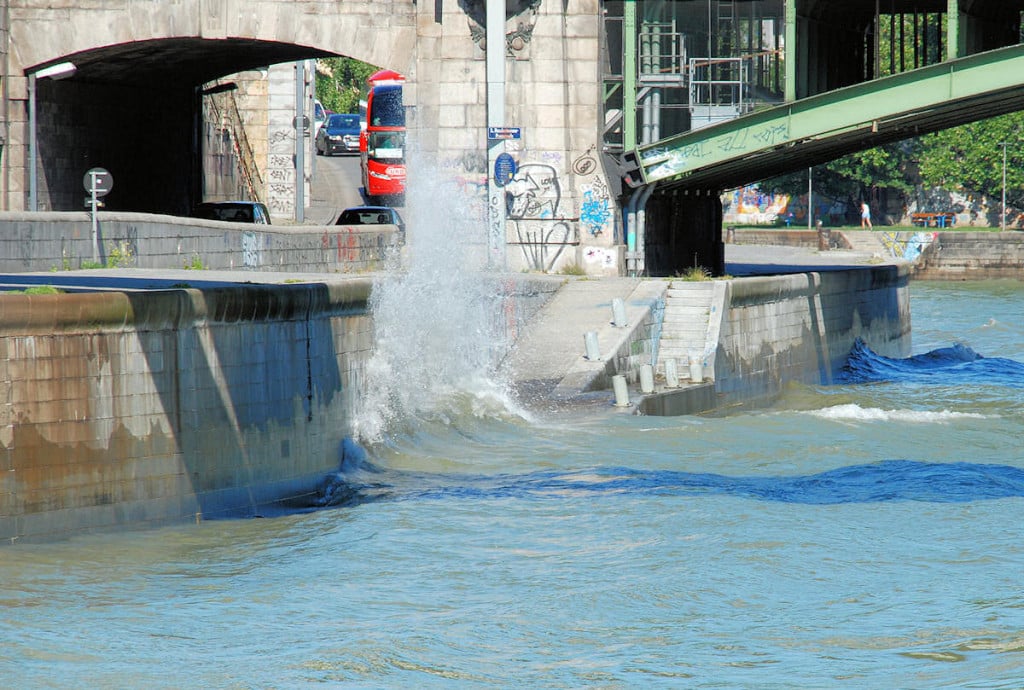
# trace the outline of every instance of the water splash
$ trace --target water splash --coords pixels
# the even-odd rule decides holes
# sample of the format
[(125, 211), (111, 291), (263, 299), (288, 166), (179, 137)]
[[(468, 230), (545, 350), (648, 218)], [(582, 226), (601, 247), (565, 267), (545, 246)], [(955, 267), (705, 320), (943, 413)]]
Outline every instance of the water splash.
[(443, 177), (425, 157), (410, 151), (410, 184), (406, 199), (407, 242), (401, 266), (391, 266), (387, 276), (376, 283), (370, 300), (375, 326), (374, 352), (366, 370), (362, 410), (356, 421), (357, 434), (364, 442), (375, 442), (412, 419), (443, 420), (466, 414), (484, 416), (513, 410), (507, 384), (496, 376), (497, 362), (508, 350), (507, 338), (496, 317), (501, 314), (502, 297), (495, 276), (483, 270), (486, 225), (464, 195), (437, 182)]

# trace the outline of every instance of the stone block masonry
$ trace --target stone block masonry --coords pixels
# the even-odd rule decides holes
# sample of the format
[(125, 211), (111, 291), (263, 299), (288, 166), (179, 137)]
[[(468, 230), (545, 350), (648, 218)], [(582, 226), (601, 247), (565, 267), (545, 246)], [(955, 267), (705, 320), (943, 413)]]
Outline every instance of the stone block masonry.
[(0, 295), (0, 541), (46, 540), (121, 526), (147, 526), (207, 518), (257, 515), (295, 504), (311, 504), (324, 477), (339, 467), (343, 442), (350, 434), (363, 368), (373, 348), (372, 319), (368, 313), (369, 279), (352, 279), (336, 285), (243, 286), (213, 289), (44, 295)]
[(1024, 233), (1018, 231), (994, 232), (948, 231), (936, 233), (934, 242), (922, 255), (916, 267), (913, 278), (923, 280), (954, 280), (1021, 279), (1024, 265)]
[[(400, 248), (403, 237), (395, 226), (385, 225), (368, 228), (349, 226), (284, 226), (250, 225), (142, 213), (101, 213), (98, 228), (99, 264), (108, 267), (160, 269), (200, 268), (204, 269), (338, 273), (358, 273), (381, 269)], [(90, 215), (82, 212), (44, 213), (0, 212), (0, 272), (57, 271), (78, 269), (89, 265), (94, 255)]]

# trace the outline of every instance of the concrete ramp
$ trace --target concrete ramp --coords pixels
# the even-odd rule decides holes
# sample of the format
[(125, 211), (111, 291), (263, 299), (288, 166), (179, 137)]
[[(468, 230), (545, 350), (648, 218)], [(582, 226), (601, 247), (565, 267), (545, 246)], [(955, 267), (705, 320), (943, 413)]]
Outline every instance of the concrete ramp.
[[(633, 331), (630, 325), (645, 323), (657, 299), (650, 299), (651, 288), (641, 290), (642, 280), (635, 278), (567, 278), (565, 283), (537, 315), (528, 322), (515, 347), (501, 366), (501, 372), (513, 381), (517, 393), (525, 403), (538, 402), (550, 398), (567, 399), (597, 388), (606, 388), (606, 372), (613, 363), (623, 340)], [(623, 300), (629, 325), (618, 329), (612, 323), (612, 302), (616, 297)], [(601, 358), (593, 362), (586, 359), (585, 334), (591, 331), (596, 331)]]

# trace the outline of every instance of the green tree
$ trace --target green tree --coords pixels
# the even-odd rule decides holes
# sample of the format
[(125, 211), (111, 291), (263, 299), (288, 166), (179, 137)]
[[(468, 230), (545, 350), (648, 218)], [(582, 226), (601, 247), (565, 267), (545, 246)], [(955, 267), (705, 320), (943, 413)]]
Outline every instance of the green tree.
[[(913, 162), (919, 145), (916, 138), (877, 147), (848, 155), (831, 162), (813, 167), (813, 190), (816, 194), (847, 203), (851, 208), (855, 208), (861, 200), (887, 196), (891, 194), (905, 195), (913, 190), (914, 169)], [(798, 196), (806, 193), (808, 184), (807, 170), (769, 179), (760, 183), (761, 187), (775, 193), (782, 193)]]
[(368, 89), (367, 78), (380, 68), (351, 58), (341, 57), (331, 57), (317, 60), (316, 81), (316, 96), (328, 110), (344, 113), (359, 113), (359, 100), (365, 99)]
[(1018, 112), (949, 129), (922, 137), (919, 163), (921, 182), (925, 187), (939, 187), (1001, 200), (1003, 188), (1003, 144), (1006, 144), (1006, 191), (1007, 205), (1019, 208), (1024, 207), (1024, 113)]

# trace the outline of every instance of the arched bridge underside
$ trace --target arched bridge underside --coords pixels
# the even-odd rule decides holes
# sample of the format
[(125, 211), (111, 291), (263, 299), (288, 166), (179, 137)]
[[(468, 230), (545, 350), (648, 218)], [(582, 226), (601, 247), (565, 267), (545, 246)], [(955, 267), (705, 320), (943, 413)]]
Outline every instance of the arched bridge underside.
[[(210, 81), (241, 72), (323, 56), (343, 55), (404, 71), (411, 67), (415, 42), (415, 19), (409, 2), (353, 0), (344, 3), (309, 0), (181, 0), (170, 4), (131, 0), (101, 0), (84, 6), (71, 3), (29, 2), (9, 7), (5, 82), (9, 96), (4, 131), (3, 208), (16, 210), (28, 203), (32, 164), (37, 172), (41, 210), (78, 210), (82, 208), (82, 174), (95, 165), (115, 171), (115, 196), (110, 196), (111, 210), (181, 213), (195, 200), (198, 173), (197, 120), (202, 114), (200, 91)], [(45, 68), (69, 62), (76, 68), (69, 78), (48, 77)], [(30, 152), (30, 101), (35, 104), (37, 152)]]
[(962, 58), (840, 89), (757, 112), (714, 126), (680, 135), (639, 149), (633, 157), (634, 169), (627, 175), (631, 186), (657, 184), (660, 189), (704, 190), (724, 190), (824, 163), (853, 152), (979, 120), (1024, 109), (1024, 43)]

